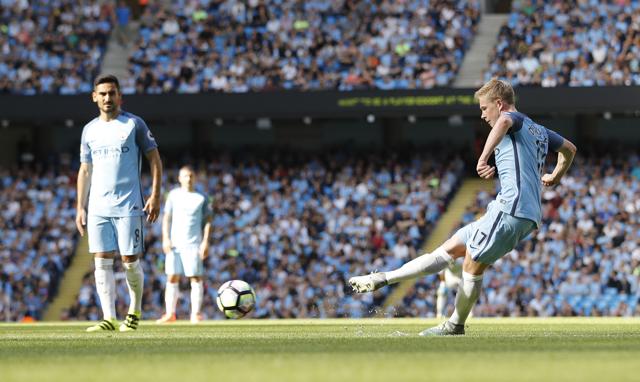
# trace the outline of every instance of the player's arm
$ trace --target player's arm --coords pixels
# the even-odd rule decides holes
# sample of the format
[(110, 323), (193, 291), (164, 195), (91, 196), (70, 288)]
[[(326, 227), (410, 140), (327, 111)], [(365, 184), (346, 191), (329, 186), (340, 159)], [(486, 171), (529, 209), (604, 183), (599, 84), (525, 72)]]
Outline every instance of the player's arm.
[(203, 260), (207, 258), (209, 254), (209, 239), (211, 227), (211, 217), (207, 217), (204, 224), (203, 231), (203, 238), (199, 248), (201, 260), (202, 258)]
[(165, 206), (165, 210), (162, 221), (162, 244), (163, 250), (165, 254), (169, 254), (172, 250), (172, 244), (170, 238), (170, 234), (171, 222), (172, 214), (169, 200), (168, 199)]
[(547, 130), (549, 137), (549, 147), (558, 153), (557, 163), (552, 173), (550, 174), (544, 174), (542, 177), (542, 182), (544, 186), (552, 186), (558, 184), (571, 165), (577, 151), (577, 149), (575, 145), (567, 139), (563, 138), (558, 134), (550, 130)]
[(488, 165), (488, 161), (498, 144), (499, 144), (513, 124), (511, 117), (503, 113), (498, 119), (489, 134), (484, 146), (483, 151), (478, 161), (476, 169), (479, 176), (484, 179), (489, 179), (493, 177), (496, 170), (494, 166)]
[(89, 191), (91, 183), (92, 165), (91, 163), (81, 163), (77, 179), (77, 199), (76, 226), (81, 236), (84, 236), (85, 231), (87, 211), (86, 211), (88, 200)]
[(162, 162), (157, 148), (155, 148), (145, 153), (145, 154), (150, 164), (152, 179), (152, 189), (150, 197), (145, 203), (144, 210), (147, 214), (147, 221), (151, 222), (155, 222), (158, 217), (160, 209), (160, 200), (162, 172)]

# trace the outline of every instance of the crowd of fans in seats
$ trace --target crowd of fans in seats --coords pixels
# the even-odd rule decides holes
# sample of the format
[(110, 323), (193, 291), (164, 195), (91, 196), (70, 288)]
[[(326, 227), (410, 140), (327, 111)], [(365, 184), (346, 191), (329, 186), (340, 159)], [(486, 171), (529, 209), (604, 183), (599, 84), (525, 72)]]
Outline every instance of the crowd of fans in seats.
[(337, 89), (346, 91), (356, 89), (424, 89), (451, 85), (477, 27), (480, 15), (478, 0), (413, 0), (403, 1), (381, 0), (323, 0), (299, 1), (181, 0), (172, 2), (170, 6), (150, 4), (141, 16), (139, 38), (130, 60), (132, 75), (125, 87), (125, 93), (177, 93), (266, 91), (280, 89)]
[[(497, 262), (484, 273), (484, 289), (474, 311), (474, 316), (631, 316), (640, 314), (640, 290), (638, 286), (640, 275), (640, 160), (636, 153), (618, 155), (616, 160), (604, 155), (578, 158), (560, 185), (543, 193), (543, 221), (541, 227), (516, 249)], [(437, 277), (432, 276), (419, 280), (400, 308), (399, 315), (433, 316), (435, 312), (435, 297), (438, 284)], [(478, 194), (475, 205), (467, 210), (461, 224), (471, 222), (484, 212), (494, 195), (484, 192)], [(453, 308), (453, 290), (448, 305)]]
[[(241, 279), (250, 283), (257, 293), (257, 305), (251, 316), (261, 318), (370, 316), (386, 294), (354, 299), (345, 281), (349, 276), (397, 266), (417, 255), (425, 237), (439, 217), (460, 179), (464, 165), (459, 157), (448, 156), (435, 149), (410, 154), (370, 153), (359, 155), (338, 152), (315, 155), (287, 154), (252, 158), (223, 155), (196, 166), (199, 180), (198, 189), (210, 196), (214, 215), (210, 243), (210, 255), (205, 264), (205, 295), (203, 311), (208, 318), (222, 318), (215, 305), (217, 288), (228, 279)], [(148, 226), (145, 239), (146, 253), (144, 258), (145, 286), (143, 317), (160, 317), (164, 310), (164, 256), (161, 245), (161, 223)], [(75, 305), (65, 312), (64, 319), (100, 319), (92, 273), (87, 273)], [(117, 306), (119, 318), (127, 312), (128, 296), (123, 273), (116, 273), (118, 295)], [(189, 315), (189, 283), (183, 279), (177, 313), (179, 319)], [(165, 185), (177, 185), (177, 167), (166, 172)], [(116, 264), (116, 272), (122, 272), (121, 266)]]
[(485, 80), (495, 76), (508, 80), (514, 85), (551, 87), (562, 86), (573, 86), (640, 85), (640, 1), (597, 1), (579, 0), (574, 2), (521, 0), (513, 2), (513, 9), (506, 24), (501, 29), (495, 49), (491, 54), (490, 66), (485, 73)]
[[(53, 94), (69, 95), (90, 92), (112, 33), (121, 42), (133, 42), (129, 66), (130, 76), (122, 80), (125, 94), (139, 94), (266, 91), (284, 89), (336, 89), (345, 91), (359, 89), (426, 89), (451, 85), (474, 35), (480, 18), (479, 0), (414, 0), (402, 1), (380, 0), (315, 0), (302, 2), (294, 0), (183, 0), (149, 4), (139, 17), (139, 32), (134, 35), (128, 25), (131, 13), (123, 2), (118, 5), (92, 0), (80, 3), (67, 0), (6, 1), (0, 1), (0, 92), (20, 95)], [(495, 76), (505, 79), (517, 86), (579, 86), (640, 85), (640, 1), (605, 2), (582, 0), (572, 2), (516, 0), (507, 22), (501, 29), (484, 80)]]
[(16, 321), (39, 320), (48, 304), (56, 294), (60, 280), (71, 259), (76, 247), (75, 210), (76, 191), (75, 176), (67, 172), (59, 173), (41, 170), (0, 169), (0, 205), (4, 206), (0, 212), (0, 321)]
[(24, 95), (47, 94), (55, 94), (68, 95), (91, 92), (93, 80), (98, 73), (113, 24), (113, 11), (108, 2), (89, 0), (81, 2), (66, 0), (46, 0), (22, 1), (2, 0), (0, 4), (0, 68), (0, 93)]

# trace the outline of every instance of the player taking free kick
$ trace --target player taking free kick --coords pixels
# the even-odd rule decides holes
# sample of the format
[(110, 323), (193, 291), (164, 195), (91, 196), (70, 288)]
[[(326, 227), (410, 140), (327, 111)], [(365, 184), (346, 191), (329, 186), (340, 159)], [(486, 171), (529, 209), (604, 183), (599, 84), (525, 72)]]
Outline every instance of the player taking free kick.
[[(432, 253), (425, 254), (394, 270), (349, 278), (349, 283), (356, 293), (371, 292), (384, 286), (420, 276), (436, 273), (446, 268), (457, 258), (464, 257), (462, 278), (455, 300), (455, 310), (449, 319), (440, 325), (421, 331), (420, 336), (460, 335), (465, 333), (464, 324), (480, 293), (484, 270), (510, 251), (541, 223), (541, 187), (557, 185), (569, 168), (576, 153), (576, 146), (558, 134), (536, 123), (515, 108), (515, 95), (512, 86), (503, 80), (491, 79), (474, 94), (481, 110), (481, 118), (492, 127), (476, 167), (478, 175), (484, 179), (491, 179), (498, 172), (501, 189), (495, 200), (490, 203), (484, 216), (460, 229)], [(545, 161), (548, 149), (558, 152), (558, 160), (552, 173), (544, 173)], [(488, 164), (491, 153), (495, 155), (495, 167)]]

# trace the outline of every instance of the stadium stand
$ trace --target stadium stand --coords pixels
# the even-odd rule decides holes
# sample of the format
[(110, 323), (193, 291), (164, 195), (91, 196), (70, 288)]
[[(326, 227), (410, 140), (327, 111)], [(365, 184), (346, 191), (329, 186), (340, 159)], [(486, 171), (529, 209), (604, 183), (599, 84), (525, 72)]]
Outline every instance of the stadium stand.
[(52, 171), (20, 170), (0, 169), (0, 204), (4, 206), (0, 214), (0, 321), (19, 321), (35, 319), (41, 319), (44, 309), (56, 294), (59, 282), (70, 261), (75, 249), (77, 236), (75, 228), (75, 178), (66, 172), (56, 173)]
[(159, 4), (148, 5), (140, 19), (141, 26), (136, 48), (130, 59), (135, 85), (126, 87), (128, 92), (157, 94), (171, 92), (184, 93), (265, 91), (279, 89), (337, 89), (341, 90), (366, 89), (426, 89), (451, 84), (475, 32), (480, 15), (479, 1), (336, 1), (318, 0), (301, 2), (292, 0), (274, 1), (193, 1), (181, 0), (166, 6)]
[(545, 87), (574, 86), (640, 85), (640, 3), (636, 1), (613, 1), (609, 2), (589, 1), (566, 2), (552, 1), (526, 1), (515, 1), (507, 23), (502, 27), (492, 57), (490, 66), (485, 73), (485, 80), (495, 76), (508, 80), (515, 86), (540, 86)]
[[(474, 311), (475, 316), (632, 316), (640, 313), (638, 279), (640, 272), (640, 249), (638, 212), (640, 208), (640, 159), (634, 151), (614, 157), (596, 155), (578, 158), (571, 171), (557, 188), (547, 190), (543, 195), (543, 224), (530, 238), (485, 272), (485, 289)], [(433, 316), (435, 311), (435, 292), (438, 284), (436, 276), (429, 276), (419, 281), (401, 304), (408, 308), (400, 314), (414, 316)], [(461, 226), (476, 219), (495, 195), (480, 193), (463, 218)]]
[[(258, 303), (252, 316), (261, 318), (370, 316), (385, 297), (383, 293), (353, 300), (344, 282), (348, 275), (396, 266), (415, 253), (443, 210), (448, 199), (457, 186), (464, 167), (460, 158), (428, 149), (429, 155), (414, 153), (409, 156), (368, 154), (357, 155), (340, 152), (311, 156), (300, 154), (275, 155), (270, 158), (237, 159), (232, 156), (220, 156), (200, 167), (201, 190), (211, 195), (214, 214), (210, 252), (206, 267), (206, 290), (203, 310), (208, 318), (222, 318), (215, 305), (216, 289), (228, 279), (244, 279), (256, 289)], [(157, 223), (147, 229), (146, 245), (144, 317), (160, 317), (164, 309), (164, 257), (161, 246), (161, 224)], [(93, 275), (88, 273), (76, 304), (65, 313), (64, 319), (98, 319), (97, 297), (93, 288)], [(118, 274), (118, 314), (122, 316), (127, 308), (128, 295), (123, 274)], [(189, 287), (186, 281), (181, 287), (184, 299), (179, 300), (178, 317), (189, 317)], [(167, 179), (176, 185), (177, 171), (176, 167), (168, 172)]]
[(21, 95), (54, 94), (68, 95), (91, 92), (93, 78), (97, 75), (112, 27), (112, 8), (108, 3), (95, 0), (84, 1), (80, 5), (77, 1), (63, 0), (48, 1), (39, 0), (30, 2), (24, 1), (0, 1), (0, 51), (3, 58), (0, 62), (0, 93), (5, 93)]

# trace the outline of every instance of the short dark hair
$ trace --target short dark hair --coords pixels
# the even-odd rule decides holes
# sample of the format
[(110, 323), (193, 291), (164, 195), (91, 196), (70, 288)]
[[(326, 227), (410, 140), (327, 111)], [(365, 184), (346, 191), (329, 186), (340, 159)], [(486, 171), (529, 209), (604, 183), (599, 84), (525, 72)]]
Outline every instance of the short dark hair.
[(119, 82), (116, 76), (111, 74), (105, 74), (98, 76), (94, 81), (94, 88), (98, 86), (99, 84), (108, 83), (113, 83), (119, 91), (120, 89)]

